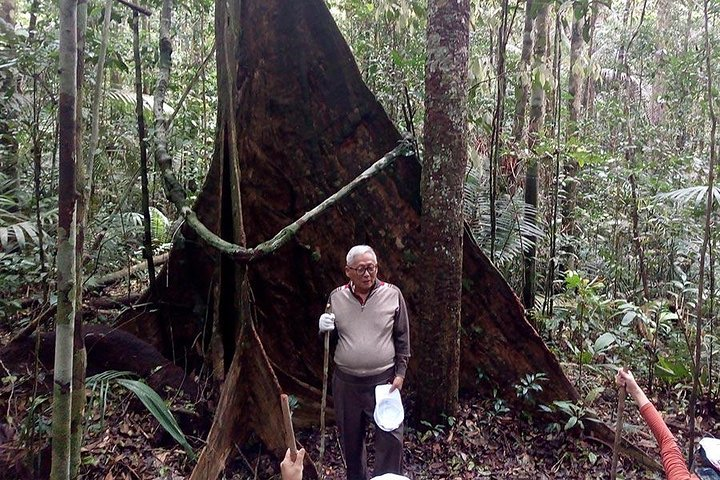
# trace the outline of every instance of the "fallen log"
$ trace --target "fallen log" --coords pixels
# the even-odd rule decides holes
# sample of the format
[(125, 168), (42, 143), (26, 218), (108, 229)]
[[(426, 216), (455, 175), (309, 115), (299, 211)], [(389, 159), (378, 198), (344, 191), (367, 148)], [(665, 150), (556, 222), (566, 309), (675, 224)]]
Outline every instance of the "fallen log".
[[(126, 279), (139, 272), (147, 269), (147, 262), (143, 261), (143, 262), (135, 264), (113, 272), (99, 276), (90, 276), (85, 283), (86, 288), (99, 288), (113, 284)], [(153, 256), (153, 265), (161, 265), (167, 262), (169, 255), (167, 252), (162, 254)]]

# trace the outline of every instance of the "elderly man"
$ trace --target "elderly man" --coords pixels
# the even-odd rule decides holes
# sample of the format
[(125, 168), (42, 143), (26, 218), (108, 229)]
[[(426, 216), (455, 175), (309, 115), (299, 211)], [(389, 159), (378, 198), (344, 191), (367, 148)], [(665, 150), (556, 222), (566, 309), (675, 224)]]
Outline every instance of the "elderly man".
[[(319, 320), (320, 333), (336, 331), (338, 340), (334, 358), (335, 366), (332, 387), (336, 419), (340, 434), (341, 443), (346, 459), (348, 480), (367, 480), (366, 449), (364, 440), (366, 427), (375, 410), (375, 386), (383, 384), (391, 384), (390, 391), (402, 389), (410, 354), (409, 339), (409, 325), (406, 305), (401, 291), (395, 286), (377, 279), (378, 267), (377, 257), (373, 249), (366, 245), (359, 245), (350, 249), (346, 258), (345, 273), (349, 280), (347, 284), (337, 288), (330, 294), (329, 303), (332, 313), (323, 314)], [(375, 475), (390, 473), (401, 474), (403, 424), (389, 433), (376, 426), (375, 431)]]

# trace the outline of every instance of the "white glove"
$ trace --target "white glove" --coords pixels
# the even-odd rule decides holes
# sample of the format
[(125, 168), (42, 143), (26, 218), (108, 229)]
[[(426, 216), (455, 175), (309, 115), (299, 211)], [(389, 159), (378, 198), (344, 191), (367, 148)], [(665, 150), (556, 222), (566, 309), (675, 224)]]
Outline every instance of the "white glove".
[(319, 321), (319, 329), (320, 333), (323, 333), (331, 331), (335, 329), (335, 315), (332, 313), (325, 313), (320, 316)]

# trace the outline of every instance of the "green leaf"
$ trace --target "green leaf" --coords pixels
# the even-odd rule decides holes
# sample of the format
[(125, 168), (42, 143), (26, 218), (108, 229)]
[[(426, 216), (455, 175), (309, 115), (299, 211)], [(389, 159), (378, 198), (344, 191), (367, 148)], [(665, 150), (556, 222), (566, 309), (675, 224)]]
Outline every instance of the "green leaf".
[(638, 314), (634, 311), (627, 311), (624, 315), (622, 320), (621, 323), (622, 326), (629, 326)]
[(589, 391), (585, 398), (585, 404), (590, 406), (605, 389), (603, 386), (598, 386)]
[(596, 339), (595, 344), (594, 342), (593, 350), (597, 353), (601, 352), (607, 349), (610, 345), (616, 341), (616, 338), (614, 334), (610, 332), (606, 332)]
[(569, 430), (574, 427), (577, 423), (578, 422), (578, 418), (575, 416), (571, 416), (568, 420), (564, 427), (564, 430)]
[(160, 396), (148, 385), (142, 381), (125, 379), (117, 379), (117, 383), (123, 386), (132, 392), (139, 398), (154, 417), (158, 420), (160, 424), (186, 451), (191, 458), (195, 459), (195, 454), (172, 414)]

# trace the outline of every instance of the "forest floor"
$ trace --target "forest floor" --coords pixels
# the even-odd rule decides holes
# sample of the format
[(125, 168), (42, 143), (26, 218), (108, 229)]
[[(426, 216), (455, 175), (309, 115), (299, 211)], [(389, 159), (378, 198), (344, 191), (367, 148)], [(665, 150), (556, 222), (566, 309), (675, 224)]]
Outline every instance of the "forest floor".
[[(406, 427), (404, 473), (411, 479), (585, 479), (608, 478), (613, 447), (583, 436), (577, 427), (564, 431), (566, 424), (543, 420), (537, 405), (529, 406), (527, 411), (511, 411), (503, 399), (476, 395), (462, 397), (460, 412), (440, 425), (422, 424), (418, 428)], [(117, 385), (111, 385), (105, 390), (96, 388), (89, 398), (87, 431), (82, 452), (82, 478), (108, 480), (168, 479), (177, 480), (189, 477), (194, 463), (183, 449), (162, 429), (157, 421), (131, 393)], [(48, 477), (50, 459), (49, 442), (51, 373), (41, 367), (37, 376), (32, 367), (18, 373), (2, 363), (0, 373), (0, 411), (5, 413), (0, 425), (0, 478), (21, 480)], [(227, 479), (279, 479), (278, 461), (252, 440), (231, 455), (223, 477)], [(609, 371), (585, 372), (584, 384), (605, 387), (593, 404), (593, 411), (608, 423), (613, 423), (617, 398)], [(639, 416), (637, 409), (628, 399), (625, 434), (629, 441), (659, 460), (655, 442)], [(335, 428), (329, 427), (324, 470), (327, 479), (345, 479), (343, 463)], [(618, 478), (649, 479), (663, 477), (621, 458)], [(307, 447), (312, 458), (318, 458), (319, 432), (315, 429), (299, 429), (296, 433), (299, 442)], [(665, 417), (672, 431), (679, 435), (685, 419), (670, 413)], [(203, 429), (188, 437), (196, 452), (203, 446)], [(177, 401), (170, 402), (172, 411), (192, 411), (198, 407)], [(14, 333), (6, 328), (0, 332), (0, 347), (5, 346)], [(406, 400), (407, 419), (413, 424), (413, 400)], [(212, 401), (207, 401), (203, 408), (212, 411)], [(668, 401), (666, 410), (672, 412), (672, 402)], [(368, 455), (372, 465), (372, 446)], [(575, 371), (571, 364), (565, 371)], [(581, 415), (579, 421), (589, 421)]]

